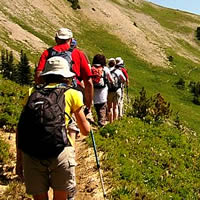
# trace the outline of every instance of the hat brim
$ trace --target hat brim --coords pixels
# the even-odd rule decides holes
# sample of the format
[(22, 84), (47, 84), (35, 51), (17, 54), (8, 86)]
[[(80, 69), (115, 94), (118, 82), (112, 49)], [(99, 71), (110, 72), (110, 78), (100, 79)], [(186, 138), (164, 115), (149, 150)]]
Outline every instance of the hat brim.
[(58, 70), (59, 71), (49, 71), (45, 73), (41, 73), (41, 76), (50, 75), (59, 75), (64, 77), (65, 78), (70, 78), (75, 76), (76, 74), (72, 72), (68, 72), (66, 73), (62, 71)]
[(65, 40), (70, 39), (72, 37), (60, 36), (57, 35), (57, 38)]

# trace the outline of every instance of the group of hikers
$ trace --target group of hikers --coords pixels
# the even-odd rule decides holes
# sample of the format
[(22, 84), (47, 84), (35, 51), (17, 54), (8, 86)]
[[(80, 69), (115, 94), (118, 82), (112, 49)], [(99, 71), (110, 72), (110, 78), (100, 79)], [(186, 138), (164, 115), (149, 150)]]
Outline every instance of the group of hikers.
[(17, 155), (16, 172), (25, 182), (26, 190), (27, 193), (33, 195), (34, 200), (49, 200), (48, 191), (50, 186), (53, 190), (54, 200), (71, 200), (75, 199), (76, 190), (75, 169), (76, 164), (75, 157), (75, 141), (80, 133), (86, 136), (90, 134), (91, 128), (90, 124), (93, 120), (92, 111), (93, 102), (97, 114), (98, 124), (101, 127), (123, 116), (123, 109), (124, 87), (128, 85), (128, 75), (121, 57), (108, 59), (108, 65), (106, 65), (106, 57), (102, 54), (98, 54), (94, 56), (91, 66), (87, 57), (84, 52), (77, 48), (77, 41), (73, 38), (73, 34), (71, 30), (67, 28), (60, 28), (55, 35), (56, 45), (44, 51), (41, 56), (37, 67), (35, 71), (35, 86), (29, 89), (24, 101), (24, 108), (19, 119), (16, 136)]

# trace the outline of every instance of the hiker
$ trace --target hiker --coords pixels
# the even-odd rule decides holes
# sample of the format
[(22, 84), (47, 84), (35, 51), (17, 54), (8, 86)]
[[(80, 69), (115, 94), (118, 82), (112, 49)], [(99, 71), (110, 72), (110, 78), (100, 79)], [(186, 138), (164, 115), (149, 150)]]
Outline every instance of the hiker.
[(118, 111), (119, 101), (121, 97), (122, 93), (122, 82), (123, 84), (126, 80), (126, 79), (121, 70), (117, 68), (119, 67), (117, 65), (116, 67), (116, 62), (114, 58), (110, 58), (108, 61), (108, 63), (109, 69), (113, 79), (113, 83), (108, 83), (108, 103), (107, 101), (108, 107), (108, 118), (111, 124), (114, 120), (118, 119)]
[(107, 121), (107, 103), (108, 89), (107, 82), (113, 82), (112, 77), (108, 68), (107, 66), (106, 68), (106, 59), (104, 55), (100, 54), (96, 54), (93, 59), (92, 64), (92, 68), (91, 68), (93, 76), (94, 94), (94, 99), (93, 97), (94, 105), (97, 115), (98, 119), (98, 123), (99, 127), (102, 127), (106, 125)]
[(34, 200), (48, 200), (48, 191), (50, 187), (53, 189), (54, 200), (74, 200), (76, 191), (75, 170), (76, 163), (75, 160), (75, 156), (74, 141), (71, 141), (72, 135), (67, 134), (66, 127), (73, 112), (75, 116), (82, 134), (86, 136), (90, 133), (90, 126), (84, 115), (83, 108), (83, 101), (82, 93), (76, 90), (71, 87), (72, 79), (75, 75), (75, 73), (71, 72), (68, 62), (63, 58), (59, 56), (56, 56), (48, 59), (45, 65), (45, 69), (41, 74), (45, 85), (38, 87), (30, 88), (24, 109), (20, 117), (16, 138), (17, 150), (17, 154), (16, 173), (21, 177), (24, 175), (25, 184), (27, 193), (33, 195)]
[[(56, 32), (55, 37), (55, 39), (56, 45), (44, 51), (41, 56), (35, 73), (35, 80), (36, 84), (42, 83), (42, 78), (40, 75), (45, 68), (45, 64), (47, 59), (50, 57), (64, 53), (67, 51), (71, 51), (72, 63), (72, 71), (76, 74), (75, 78), (76, 80), (75, 86), (77, 82), (77, 89), (78, 89), (83, 92), (84, 96), (84, 102), (86, 107), (85, 109), (85, 113), (89, 115), (91, 115), (91, 109), (93, 97), (93, 87), (91, 75), (91, 71), (88, 60), (86, 56), (82, 51), (75, 47), (77, 46), (75, 39), (73, 39), (73, 34), (71, 30), (67, 28), (61, 28)], [(70, 49), (71, 42), (72, 44), (71, 48)], [(74, 44), (75, 41), (75, 46)]]
[(121, 97), (119, 101), (119, 117), (121, 118), (123, 117), (124, 109), (123, 111), (124, 99), (124, 94), (125, 86), (128, 91), (129, 80), (128, 73), (126, 69), (125, 68), (124, 62), (122, 58), (120, 57), (116, 57), (116, 67), (121, 70), (126, 78), (126, 82), (124, 83), (122, 83), (122, 93)]

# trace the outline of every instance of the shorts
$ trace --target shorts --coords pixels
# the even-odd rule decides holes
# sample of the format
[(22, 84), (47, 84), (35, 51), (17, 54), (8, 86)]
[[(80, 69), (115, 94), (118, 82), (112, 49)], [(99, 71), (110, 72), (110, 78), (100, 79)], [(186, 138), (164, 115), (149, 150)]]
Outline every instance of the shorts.
[(120, 100), (121, 96), (121, 90), (122, 89), (118, 90), (115, 92), (108, 92), (107, 104), (108, 103), (109, 104), (113, 103), (118, 104)]
[(46, 160), (41, 160), (34, 157), (32, 157), (24, 153), (24, 175), (25, 181), (26, 191), (28, 194), (35, 195), (48, 192), (50, 186), (53, 190), (64, 191), (66, 191), (69, 195), (73, 196), (74, 195), (76, 190), (75, 171), (76, 162), (75, 161), (75, 150), (74, 148), (70, 146), (71, 147), (65, 147), (65, 149), (56, 157), (51, 158)]

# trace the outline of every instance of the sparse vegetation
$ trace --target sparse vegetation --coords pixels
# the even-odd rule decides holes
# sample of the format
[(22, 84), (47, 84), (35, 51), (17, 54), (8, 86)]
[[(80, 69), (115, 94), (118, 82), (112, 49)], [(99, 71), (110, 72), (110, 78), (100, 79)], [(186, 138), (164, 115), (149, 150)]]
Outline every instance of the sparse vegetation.
[(101, 129), (99, 133), (95, 135), (98, 147), (101, 151), (105, 152), (103, 160), (101, 161), (104, 172), (104, 176), (109, 180), (108, 184), (112, 185), (113, 189), (109, 195), (109, 199), (143, 199), (153, 199), (157, 200), (162, 199), (187, 199), (198, 198), (199, 193), (198, 191), (199, 185), (197, 180), (199, 176), (199, 164), (198, 166), (199, 145), (198, 138), (190, 132), (185, 132), (180, 131), (171, 125), (163, 124), (158, 126), (145, 123), (138, 119), (129, 117), (119, 122), (107, 125), (104, 129)]
[(12, 51), (9, 54), (8, 50), (2, 50), (1, 53), (1, 62), (0, 67), (1, 65), (0, 71), (1, 69), (0, 73), (2, 73), (4, 78), (7, 79), (14, 81), (22, 85), (31, 85), (33, 79), (33, 75), (31, 69), (31, 65), (30, 67), (29, 61), (25, 53), (21, 49), (20, 60), (16, 65), (13, 63), (14, 59)]
[(135, 98), (134, 102), (132, 104), (132, 109), (129, 111), (128, 116), (137, 117), (144, 121), (148, 123), (161, 122), (162, 122), (169, 118), (172, 113), (172, 111), (170, 108), (170, 103), (167, 103), (161, 95), (160, 93), (157, 94), (149, 98), (147, 97), (146, 92), (144, 88), (142, 88), (142, 89), (140, 92), (140, 96)]
[(2, 79), (2, 76), (0, 76), (0, 101), (0, 127), (3, 128), (8, 131), (15, 131), (17, 122), (19, 118), (20, 113), (22, 109), (22, 103), (25, 93), (26, 91), (27, 93), (27, 87), (23, 87), (9, 80)]

